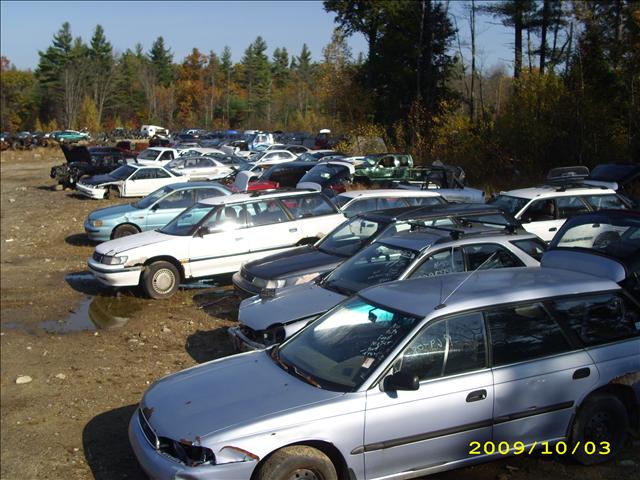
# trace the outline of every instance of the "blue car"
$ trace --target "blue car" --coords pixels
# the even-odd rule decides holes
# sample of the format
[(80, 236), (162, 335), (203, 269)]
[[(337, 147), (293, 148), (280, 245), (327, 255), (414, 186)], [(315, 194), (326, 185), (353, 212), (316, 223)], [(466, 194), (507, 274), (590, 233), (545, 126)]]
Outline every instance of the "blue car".
[(135, 203), (112, 206), (96, 210), (90, 213), (84, 223), (85, 230), (90, 240), (95, 241), (105, 241), (145, 231), (159, 229), (187, 208), (206, 198), (223, 195), (228, 195), (232, 193), (229, 189), (215, 182), (185, 182), (168, 185), (157, 190)]

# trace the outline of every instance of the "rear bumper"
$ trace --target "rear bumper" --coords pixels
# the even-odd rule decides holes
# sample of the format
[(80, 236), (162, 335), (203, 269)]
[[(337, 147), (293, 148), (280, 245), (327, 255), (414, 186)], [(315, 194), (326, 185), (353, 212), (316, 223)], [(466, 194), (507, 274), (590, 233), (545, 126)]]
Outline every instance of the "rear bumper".
[(89, 271), (102, 283), (108, 286), (115, 287), (137, 286), (139, 283), (142, 270), (142, 267), (137, 267), (125, 268), (121, 266), (114, 266), (106, 265), (96, 262), (93, 258), (89, 258), (87, 264), (88, 262)]

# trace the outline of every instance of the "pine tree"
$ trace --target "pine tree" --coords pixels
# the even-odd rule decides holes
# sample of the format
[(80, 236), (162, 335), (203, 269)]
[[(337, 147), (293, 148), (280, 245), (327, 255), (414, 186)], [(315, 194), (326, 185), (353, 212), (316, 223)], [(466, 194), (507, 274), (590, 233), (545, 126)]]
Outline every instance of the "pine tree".
[(153, 44), (149, 53), (149, 58), (154, 69), (159, 83), (165, 87), (170, 85), (175, 78), (175, 74), (173, 64), (173, 55), (169, 48), (165, 48), (164, 40), (162, 36), (159, 36)]
[(91, 64), (91, 78), (93, 102), (97, 109), (97, 120), (99, 125), (101, 123), (105, 107), (113, 92), (114, 79), (116, 71), (115, 69), (116, 63), (114, 58), (112, 45), (107, 40), (101, 25), (97, 25), (90, 43), (88, 54)]

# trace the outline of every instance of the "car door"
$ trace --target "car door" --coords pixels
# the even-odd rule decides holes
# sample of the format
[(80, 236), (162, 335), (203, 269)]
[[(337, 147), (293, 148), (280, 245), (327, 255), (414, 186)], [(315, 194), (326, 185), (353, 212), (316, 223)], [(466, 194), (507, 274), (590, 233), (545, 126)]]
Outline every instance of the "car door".
[(298, 236), (298, 240), (305, 238), (309, 239), (314, 238), (320, 238), (332, 230), (345, 219), (343, 216), (336, 212), (335, 207), (325, 198), (319, 194), (290, 197), (281, 199), (290, 215), (294, 220), (294, 225), (290, 228), (295, 230), (295, 232)]
[(181, 189), (173, 192), (161, 199), (149, 208), (146, 217), (146, 230), (154, 230), (162, 227), (183, 211), (194, 203), (194, 191), (190, 189)]
[(249, 239), (249, 247), (252, 258), (258, 258), (295, 246), (303, 238), (303, 234), (297, 223), (287, 213), (278, 199), (265, 199), (265, 200), (248, 203), (244, 214), (247, 219), (248, 227), (246, 232)]
[(542, 304), (533, 302), (487, 310), (485, 316), (491, 341), (491, 354), (495, 396), (493, 442), (508, 442), (510, 446), (519, 441), (526, 445), (542, 441), (562, 438), (566, 435), (569, 423), (575, 411), (576, 400), (582, 398), (591, 390), (598, 380), (598, 371), (589, 355), (573, 343), (565, 330), (548, 313)]
[(245, 205), (239, 204), (219, 207), (201, 226), (199, 232), (196, 232), (190, 242), (188, 266), (190, 274), (195, 278), (227, 273), (232, 273), (239, 270), (241, 264), (249, 258), (249, 230), (244, 212)]
[(154, 180), (156, 180), (154, 171), (157, 170), (154, 168), (139, 168), (125, 183), (125, 196), (143, 196), (152, 191), (157, 188), (153, 188), (147, 192), (148, 185), (152, 184)]
[(408, 345), (394, 363), (392, 371), (419, 377), (419, 389), (411, 391), (383, 391), (384, 388), (374, 387), (367, 392), (364, 443), (366, 478), (390, 477), (401, 472), (417, 476), (422, 470), (469, 457), (471, 441), (486, 442), (491, 440), (493, 404), (493, 377), (487, 362), (486, 341), (483, 318), (479, 312), (454, 316), (428, 324)]
[(565, 222), (557, 217), (557, 210), (554, 199), (549, 198), (532, 201), (518, 219), (521, 221), (522, 225), (527, 231), (536, 235), (546, 242), (551, 240), (560, 226)]

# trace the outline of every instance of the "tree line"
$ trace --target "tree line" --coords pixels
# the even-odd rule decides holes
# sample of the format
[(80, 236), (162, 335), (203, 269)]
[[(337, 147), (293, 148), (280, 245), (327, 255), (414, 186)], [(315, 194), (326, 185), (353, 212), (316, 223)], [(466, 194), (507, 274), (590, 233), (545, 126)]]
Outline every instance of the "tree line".
[[(2, 129), (90, 128), (93, 132), (117, 127), (134, 128), (145, 122), (169, 127), (244, 128), (311, 130), (328, 127), (335, 131), (383, 135), (392, 149), (409, 151), (422, 162), (440, 160), (462, 165), (470, 173), (490, 182), (508, 172), (527, 177), (554, 165), (583, 164), (590, 166), (604, 161), (636, 161), (640, 152), (638, 89), (640, 85), (640, 3), (636, 0), (507, 0), (496, 2), (469, 0), (454, 10), (447, 0), (324, 0), (324, 10), (335, 15), (336, 29), (317, 62), (305, 44), (294, 54), (283, 47), (275, 48), (270, 58), (266, 42), (258, 36), (236, 63), (228, 47), (203, 53), (194, 48), (180, 63), (160, 36), (146, 52), (140, 44), (121, 53), (115, 52), (101, 26), (97, 25), (89, 44), (72, 35), (70, 24), (64, 23), (44, 52), (35, 71), (18, 71), (2, 58)], [(512, 33), (513, 65), (487, 69), (482, 52), (487, 43), (478, 27), (480, 17), (500, 22)], [(357, 32), (367, 40), (367, 53), (354, 58), (346, 40)]]

